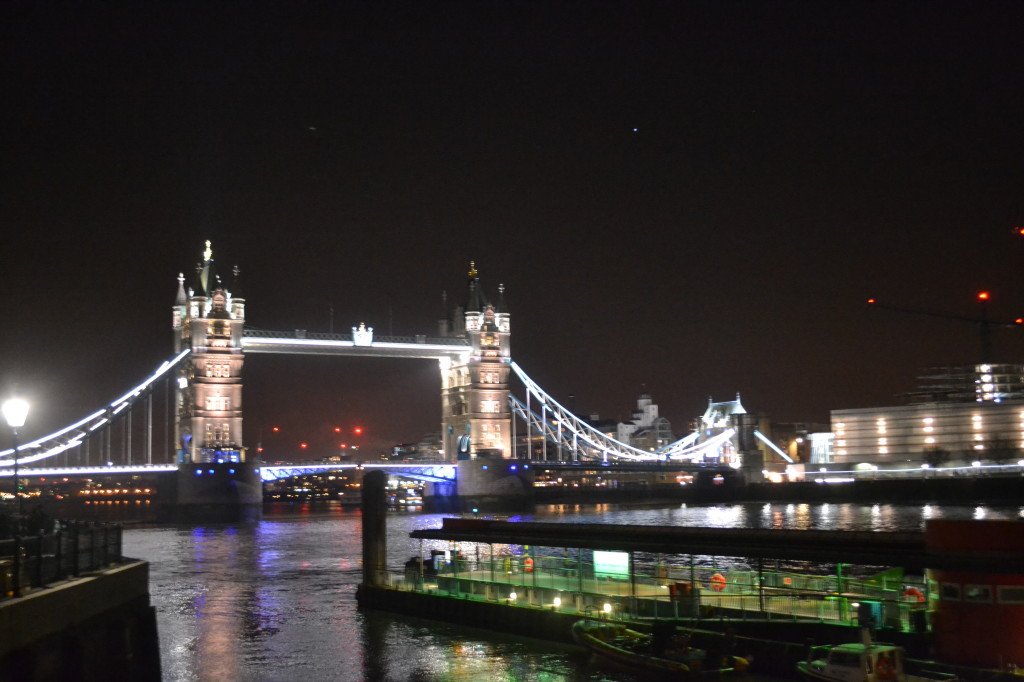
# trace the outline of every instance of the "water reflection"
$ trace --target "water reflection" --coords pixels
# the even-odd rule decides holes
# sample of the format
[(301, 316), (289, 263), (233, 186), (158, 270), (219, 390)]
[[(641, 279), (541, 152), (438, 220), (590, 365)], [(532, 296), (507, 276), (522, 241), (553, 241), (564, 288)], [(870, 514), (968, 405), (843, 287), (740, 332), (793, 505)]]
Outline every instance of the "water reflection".
[[(270, 514), (258, 524), (247, 526), (159, 527), (130, 529), (125, 532), (125, 554), (150, 561), (151, 597), (157, 610), (164, 678), (168, 680), (452, 680), (629, 680), (628, 675), (602, 669), (576, 648), (378, 613), (360, 613), (353, 597), (361, 576), (360, 512), (333, 506), (305, 506)], [(824, 504), (756, 504), (619, 508), (612, 506), (552, 505), (521, 516), (522, 520), (655, 525), (848, 530), (920, 530), (927, 518), (1020, 518), (1024, 507)], [(411, 556), (420, 554), (420, 542), (408, 539), (412, 529), (440, 526), (443, 515), (396, 512), (388, 515), (388, 566), (397, 570)], [(696, 557), (697, 568), (711, 568), (742, 559)], [(450, 548), (449, 543), (424, 543), (424, 550)]]

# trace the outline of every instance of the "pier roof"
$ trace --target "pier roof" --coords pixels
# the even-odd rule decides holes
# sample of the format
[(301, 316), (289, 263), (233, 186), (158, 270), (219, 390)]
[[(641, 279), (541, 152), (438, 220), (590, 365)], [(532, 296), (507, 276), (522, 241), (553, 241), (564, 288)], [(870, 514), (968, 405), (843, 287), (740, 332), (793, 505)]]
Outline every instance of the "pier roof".
[(766, 559), (803, 560), (827, 563), (847, 563), (870, 566), (901, 566), (914, 571), (929, 568), (983, 571), (993, 573), (1024, 573), (1024, 556), (1019, 552), (960, 553), (928, 549), (924, 532), (836, 531), (643, 526), (633, 525), (519, 522), (481, 519), (445, 518), (440, 529), (422, 529), (411, 532), (411, 537), (437, 540), (511, 544), (668, 554), (702, 554)]

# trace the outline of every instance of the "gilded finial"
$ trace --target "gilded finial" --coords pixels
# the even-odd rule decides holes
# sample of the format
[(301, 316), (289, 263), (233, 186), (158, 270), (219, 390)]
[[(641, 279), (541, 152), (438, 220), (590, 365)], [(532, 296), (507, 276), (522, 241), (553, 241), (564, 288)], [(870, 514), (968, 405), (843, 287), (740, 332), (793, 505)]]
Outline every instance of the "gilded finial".
[(475, 266), (475, 261), (470, 261), (470, 268), (468, 274), (469, 278), (476, 278), (478, 274), (477, 270)]
[(203, 255), (204, 261), (208, 261), (212, 260), (212, 248), (210, 240), (205, 240), (205, 249)]

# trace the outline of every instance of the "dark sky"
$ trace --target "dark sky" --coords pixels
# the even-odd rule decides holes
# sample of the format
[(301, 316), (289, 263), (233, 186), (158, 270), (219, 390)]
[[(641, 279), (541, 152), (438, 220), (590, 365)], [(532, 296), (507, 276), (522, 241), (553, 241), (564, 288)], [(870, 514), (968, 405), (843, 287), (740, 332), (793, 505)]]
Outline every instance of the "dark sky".
[[(17, 385), (35, 404), (26, 435), (46, 433), (115, 399), (171, 354), (170, 316), (178, 271), (191, 271), (208, 238), (222, 270), (237, 263), (244, 272), (249, 324), (260, 328), (325, 330), (365, 322), (386, 334), (433, 332), (445, 289), (451, 301), (462, 297), (468, 261), (475, 260), (489, 292), (504, 282), (512, 315), (514, 359), (557, 399), (606, 417), (626, 418), (645, 387), (680, 432), (707, 402), (742, 395), (746, 407), (780, 421), (827, 421), (831, 409), (893, 404), (927, 364), (974, 362), (981, 351), (976, 326), (969, 323), (866, 308), (868, 295), (907, 307), (976, 316), (978, 289), (992, 291), (992, 317), (1024, 315), (1024, 242), (1011, 233), (1023, 217), (1024, 5), (1018, 2), (716, 2), (4, 3), (0, 8), (0, 67), (2, 71), (2, 334), (0, 386)], [(438, 377), (431, 362), (252, 357), (247, 360), (246, 422), (249, 433), (279, 422), (298, 434), (359, 422), (381, 442), (416, 439), (439, 423)], [(996, 360), (1022, 362), (1024, 329), (995, 333)]]

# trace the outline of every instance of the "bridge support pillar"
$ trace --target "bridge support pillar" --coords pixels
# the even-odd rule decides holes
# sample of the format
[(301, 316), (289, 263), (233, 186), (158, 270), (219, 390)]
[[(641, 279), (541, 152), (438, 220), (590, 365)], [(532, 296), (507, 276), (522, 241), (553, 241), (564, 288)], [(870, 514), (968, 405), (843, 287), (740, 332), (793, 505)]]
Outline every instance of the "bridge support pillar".
[(262, 483), (258, 465), (246, 462), (237, 463), (183, 463), (179, 465), (174, 487), (173, 503), (163, 510), (162, 516), (166, 520), (187, 523), (208, 523), (250, 521), (259, 519), (262, 511)]
[(477, 459), (458, 461), (457, 488), (458, 501), (463, 510), (478, 509), (519, 509), (533, 505), (534, 474), (530, 461), (499, 458), (492, 459), (478, 458)]

